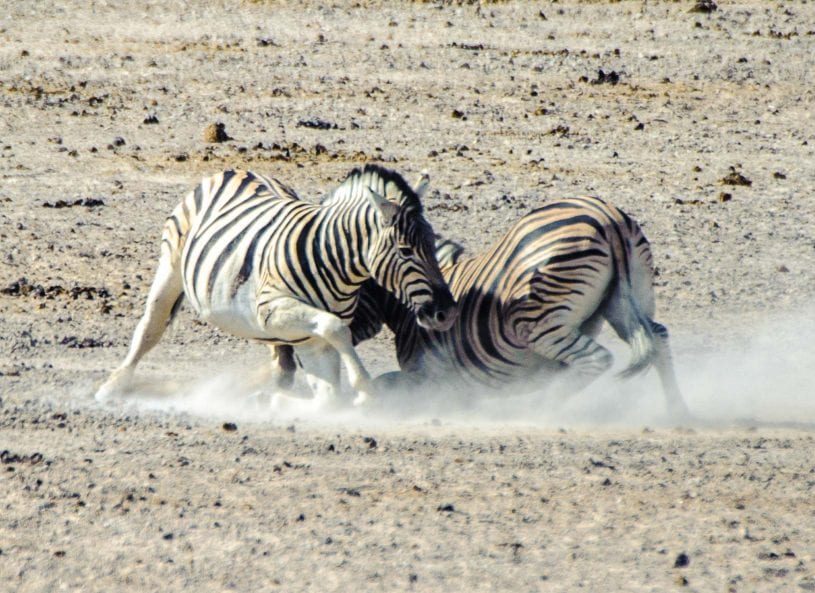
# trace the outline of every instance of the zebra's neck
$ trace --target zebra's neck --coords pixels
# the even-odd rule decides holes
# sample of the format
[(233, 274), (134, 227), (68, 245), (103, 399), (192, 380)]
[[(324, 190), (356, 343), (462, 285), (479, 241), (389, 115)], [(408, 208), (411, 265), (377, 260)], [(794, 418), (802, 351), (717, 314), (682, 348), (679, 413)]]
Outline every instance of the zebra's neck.
[(356, 288), (371, 277), (370, 261), (372, 252), (380, 238), (382, 227), (381, 217), (367, 200), (355, 200), (323, 205), (319, 219), (322, 240), (317, 248), (333, 259), (337, 270), (345, 273), (344, 281)]

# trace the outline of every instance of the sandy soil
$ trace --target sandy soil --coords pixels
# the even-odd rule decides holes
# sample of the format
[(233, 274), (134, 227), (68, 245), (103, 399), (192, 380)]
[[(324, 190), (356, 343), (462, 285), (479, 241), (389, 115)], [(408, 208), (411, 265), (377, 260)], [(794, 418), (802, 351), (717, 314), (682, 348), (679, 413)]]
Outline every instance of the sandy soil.
[[(815, 3), (724, 2), (711, 14), (690, 11), (695, 2), (379, 3), (214, 2), (0, 2), (0, 502), (0, 591), (667, 591), (814, 591), (815, 585), (813, 478), (815, 291), (815, 92), (812, 88)], [(264, 349), (221, 334), (185, 311), (140, 368), (144, 396), (102, 407), (91, 399), (94, 389), (123, 357), (150, 283), (163, 218), (201, 176), (229, 167), (248, 167), (284, 179), (307, 199), (317, 199), (363, 161), (382, 162), (411, 178), (430, 171), (434, 190), (425, 203), (434, 228), (479, 250), (529, 208), (561, 196), (592, 193), (616, 203), (641, 222), (655, 249), (659, 318), (672, 330), (680, 381), (700, 425), (676, 427), (663, 414), (653, 377), (624, 384), (608, 379), (566, 403), (508, 398), (453, 410), (439, 402), (384, 402), (380, 409), (315, 418), (276, 417), (241, 398), (238, 378), (266, 360)], [(395, 367), (388, 335), (361, 349), (374, 373)], [(231, 140), (208, 144), (204, 129), (221, 121)]]

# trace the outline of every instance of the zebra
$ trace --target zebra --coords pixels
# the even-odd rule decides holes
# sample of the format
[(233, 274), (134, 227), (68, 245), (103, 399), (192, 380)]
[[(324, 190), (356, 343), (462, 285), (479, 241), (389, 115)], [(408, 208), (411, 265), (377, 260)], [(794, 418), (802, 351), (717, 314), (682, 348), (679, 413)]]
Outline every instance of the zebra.
[(437, 241), (437, 258), (459, 308), (459, 314), (449, 331), (439, 332), (420, 327), (413, 314), (371, 280), (364, 284), (351, 329), (355, 343), (373, 337), (385, 323), (394, 333), (400, 372), (386, 374), (376, 380), (391, 387), (439, 385), (468, 386), (489, 392), (503, 391), (511, 384), (534, 386), (564, 368), (572, 375), (572, 392), (580, 391), (612, 366), (612, 353), (594, 340), (604, 319), (632, 349), (632, 359), (621, 375), (626, 378), (656, 366), (670, 416), (679, 419), (692, 418), (676, 380), (667, 328), (653, 319), (655, 307), (653, 284), (654, 271), (650, 245), (638, 223), (621, 210), (596, 197), (577, 197), (551, 202), (524, 215), (497, 242), (480, 255), (465, 258), (462, 247), (449, 240)]
[(291, 353), (283, 349), (282, 359), (275, 345), (296, 347), (298, 356), (311, 361), (310, 383), (320, 407), (335, 401), (341, 360), (356, 396), (354, 405), (364, 404), (370, 393), (370, 377), (354, 349), (348, 326), (353, 318), (361, 285), (371, 277), (415, 315), (417, 325), (442, 332), (452, 325), (458, 309), (435, 261), (433, 229), (424, 217), (421, 196), (427, 187), (426, 175), (414, 191), (398, 173), (372, 163), (350, 172), (341, 185), (317, 204), (301, 201), (293, 190), (276, 179), (248, 171), (228, 170), (205, 179), (177, 205), (163, 227), (159, 264), (148, 295), (144, 313), (135, 330), (127, 357), (95, 394), (102, 401), (129, 388), (137, 363), (158, 341), (185, 297), (200, 318), (231, 334), (270, 345), (273, 363), (286, 366)]

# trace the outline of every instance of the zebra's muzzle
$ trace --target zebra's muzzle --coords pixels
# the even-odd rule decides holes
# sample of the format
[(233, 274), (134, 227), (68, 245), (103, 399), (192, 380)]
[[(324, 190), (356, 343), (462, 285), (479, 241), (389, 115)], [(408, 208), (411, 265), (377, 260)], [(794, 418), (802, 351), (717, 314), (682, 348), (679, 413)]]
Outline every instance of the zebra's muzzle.
[(416, 317), (418, 325), (426, 329), (438, 331), (446, 331), (451, 328), (458, 314), (458, 307), (449, 292), (434, 293), (434, 299), (421, 305), (416, 313)]

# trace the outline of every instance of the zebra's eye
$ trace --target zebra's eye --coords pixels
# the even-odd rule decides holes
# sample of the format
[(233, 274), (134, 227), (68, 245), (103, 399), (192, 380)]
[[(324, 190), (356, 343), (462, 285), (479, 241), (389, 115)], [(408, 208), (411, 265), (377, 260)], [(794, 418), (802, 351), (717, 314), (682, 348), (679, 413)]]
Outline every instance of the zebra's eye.
[(413, 253), (413, 249), (407, 246), (399, 246), (398, 248), (398, 252), (401, 257), (408, 258), (412, 257)]

